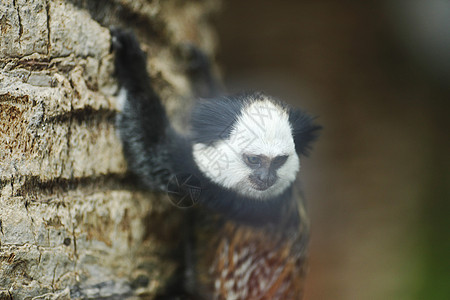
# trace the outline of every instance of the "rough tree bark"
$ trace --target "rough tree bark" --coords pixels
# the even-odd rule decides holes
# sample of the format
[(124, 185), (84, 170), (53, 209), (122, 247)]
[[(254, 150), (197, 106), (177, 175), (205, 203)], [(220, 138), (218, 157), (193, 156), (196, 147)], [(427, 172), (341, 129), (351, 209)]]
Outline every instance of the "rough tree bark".
[(3, 0), (0, 5), (0, 292), (0, 299), (55, 299), (117, 297), (121, 298), (138, 297), (150, 298), (167, 283), (177, 268), (177, 258), (171, 254), (180, 236), (179, 212), (161, 195), (150, 194), (138, 189), (127, 174), (120, 143), (114, 128), (116, 84), (113, 74), (109, 27), (113, 25), (131, 28), (137, 33), (148, 55), (150, 72), (171, 116), (180, 126), (184, 120), (176, 115), (185, 109), (193, 92), (186, 74), (180, 66), (177, 45), (186, 42), (194, 43), (211, 55), (214, 51), (215, 39), (207, 17), (219, 7), (218, 1), (75, 0)]

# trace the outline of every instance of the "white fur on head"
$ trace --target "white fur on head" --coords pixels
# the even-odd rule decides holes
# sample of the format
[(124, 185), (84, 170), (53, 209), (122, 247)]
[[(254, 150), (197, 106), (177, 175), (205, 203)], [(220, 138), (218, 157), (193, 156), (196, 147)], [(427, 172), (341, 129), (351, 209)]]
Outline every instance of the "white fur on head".
[[(300, 167), (298, 156), (296, 152), (288, 114), (286, 110), (267, 99), (251, 102), (243, 108), (242, 113), (232, 128), (229, 138), (219, 141), (211, 145), (199, 143), (193, 145), (193, 153), (194, 159), (199, 168), (209, 179), (225, 188), (233, 190), (244, 196), (263, 200), (279, 195), (289, 187), (295, 179)], [(243, 154), (252, 155), (264, 155), (271, 158), (283, 155), (288, 155), (288, 159), (276, 172), (278, 179), (271, 187), (264, 191), (256, 190), (248, 179), (253, 170), (243, 161)]]

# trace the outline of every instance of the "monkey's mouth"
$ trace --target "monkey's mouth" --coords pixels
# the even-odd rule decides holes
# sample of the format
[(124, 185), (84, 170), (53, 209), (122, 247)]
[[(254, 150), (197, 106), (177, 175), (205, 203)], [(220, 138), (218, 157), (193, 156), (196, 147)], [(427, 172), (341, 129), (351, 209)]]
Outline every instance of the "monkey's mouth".
[(253, 189), (260, 191), (264, 191), (270, 188), (276, 182), (274, 181), (262, 181), (252, 177), (251, 175), (249, 178), (249, 180), (251, 185)]
[(253, 189), (260, 191), (264, 191), (268, 189), (269, 188), (268, 186), (264, 186), (252, 185)]

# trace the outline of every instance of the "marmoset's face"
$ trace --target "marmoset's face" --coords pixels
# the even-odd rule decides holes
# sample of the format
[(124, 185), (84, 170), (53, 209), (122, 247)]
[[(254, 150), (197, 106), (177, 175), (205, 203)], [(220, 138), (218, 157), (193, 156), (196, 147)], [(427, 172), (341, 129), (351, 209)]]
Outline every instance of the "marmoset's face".
[(296, 152), (288, 114), (286, 110), (269, 101), (265, 100), (253, 102), (246, 106), (235, 123), (229, 137), (225, 140), (220, 140), (210, 145), (198, 143), (193, 146), (194, 159), (199, 168), (209, 179), (225, 188), (230, 189), (244, 196), (262, 200), (279, 195), (289, 187), (295, 179), (300, 167), (298, 156)]

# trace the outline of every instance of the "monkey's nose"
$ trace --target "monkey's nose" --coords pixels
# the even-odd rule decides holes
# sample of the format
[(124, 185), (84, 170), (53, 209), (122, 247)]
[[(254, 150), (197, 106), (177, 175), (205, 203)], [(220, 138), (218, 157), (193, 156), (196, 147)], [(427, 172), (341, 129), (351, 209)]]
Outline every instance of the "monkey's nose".
[(269, 173), (264, 173), (262, 174), (258, 174), (257, 177), (258, 181), (258, 185), (262, 188), (266, 189), (272, 186), (276, 181), (276, 177)]

